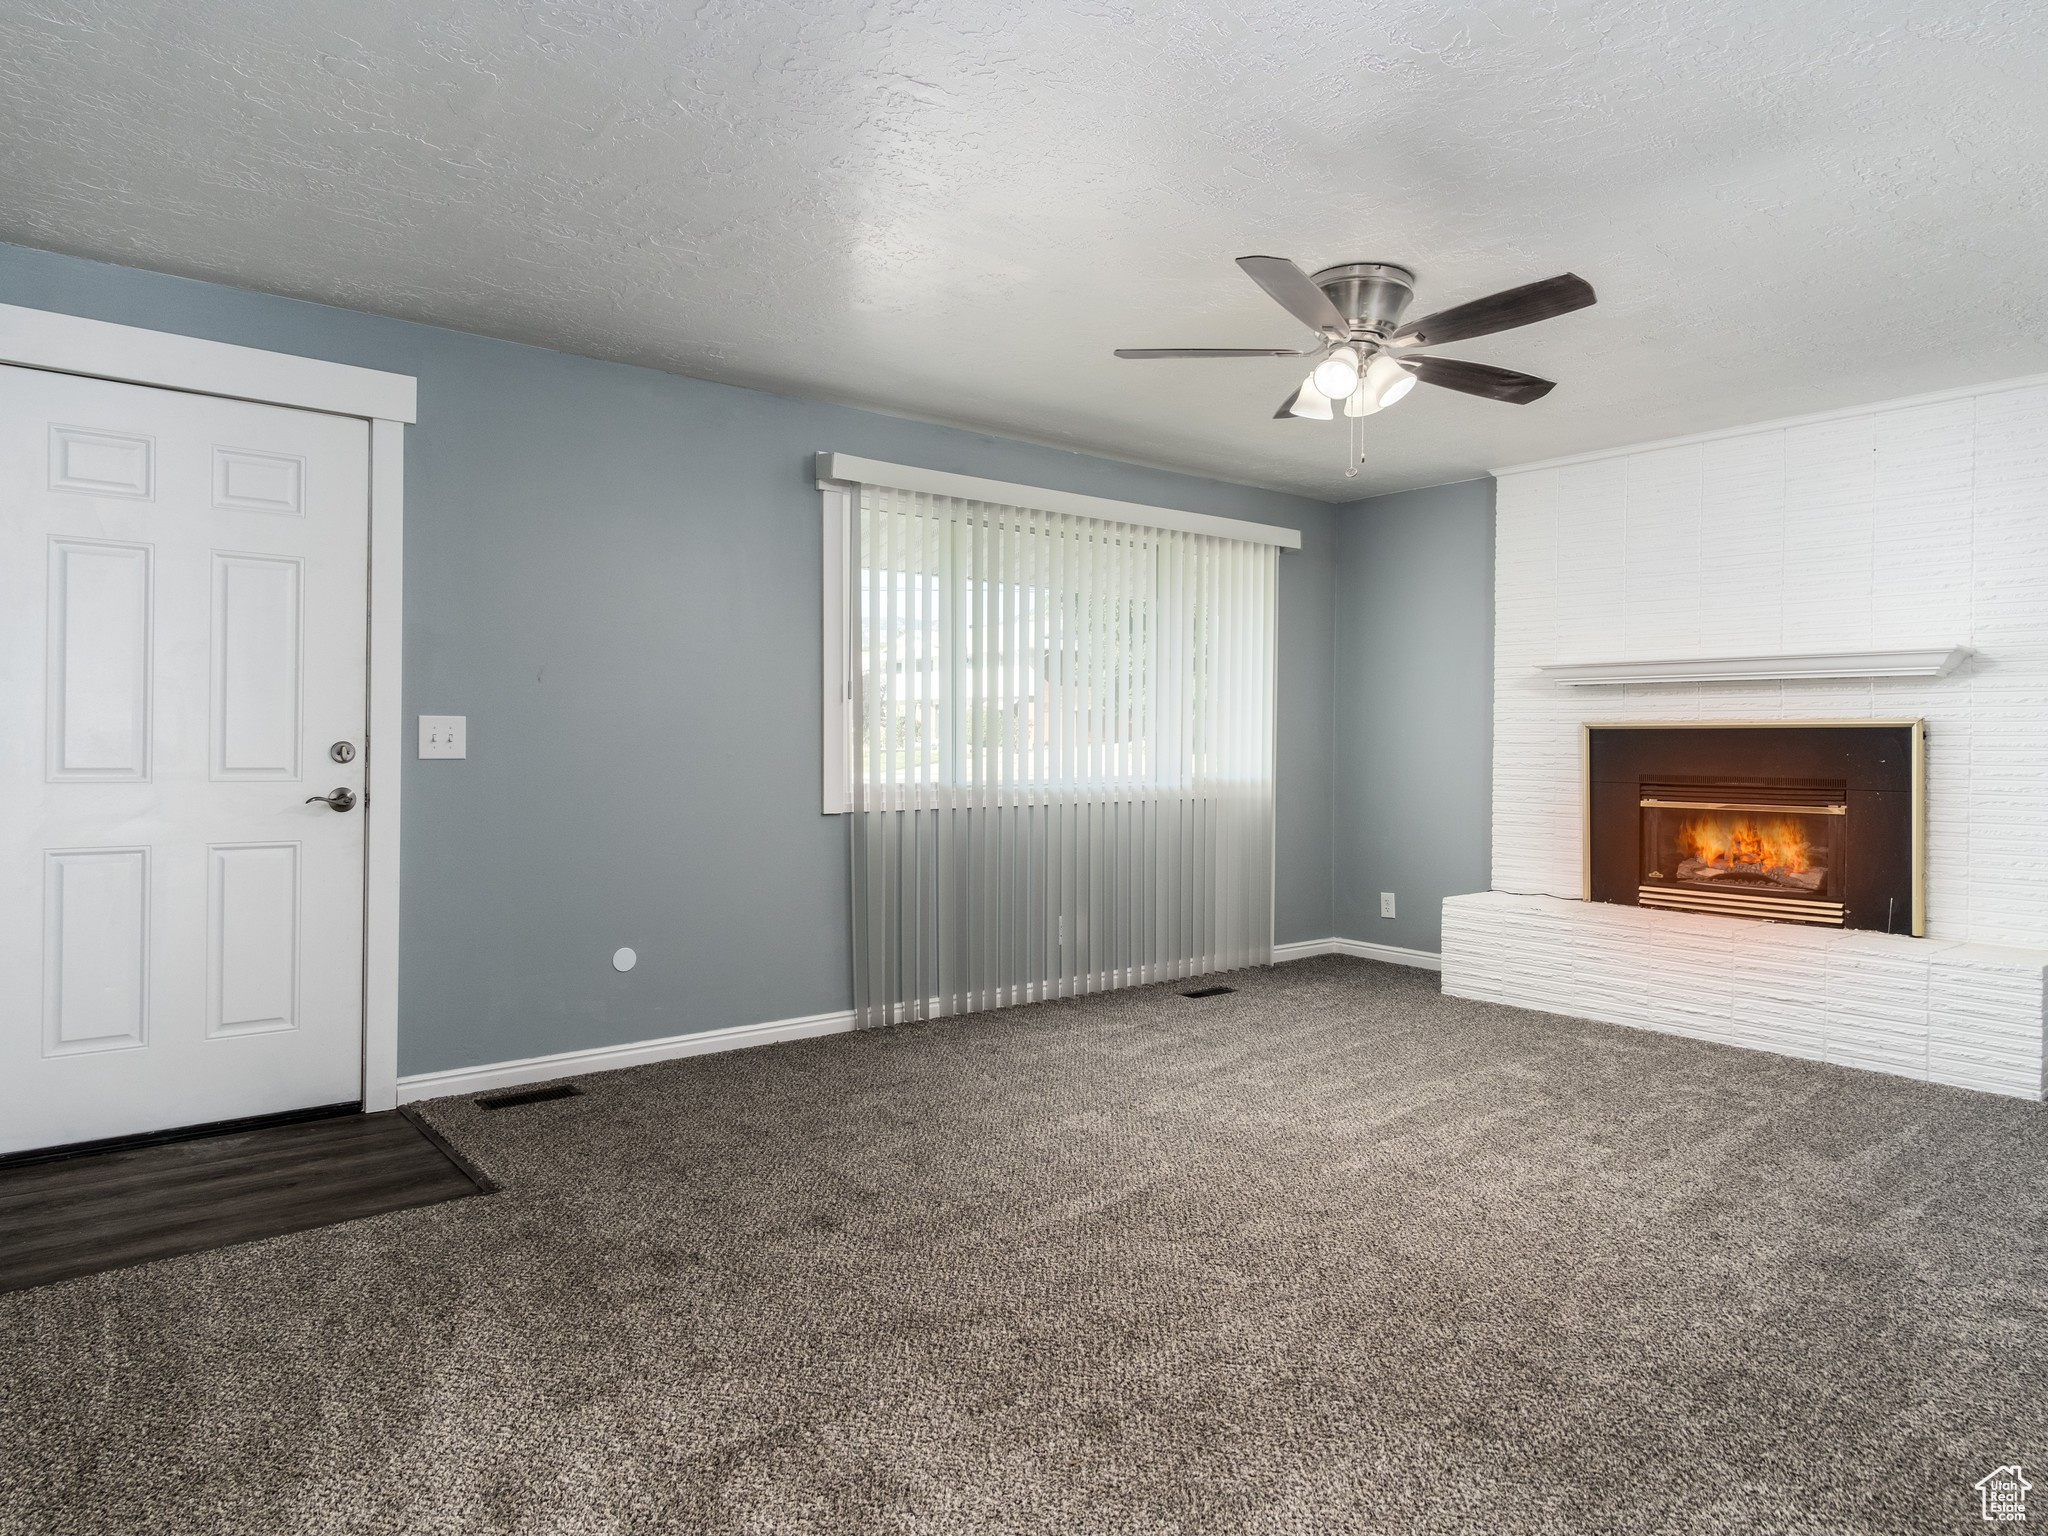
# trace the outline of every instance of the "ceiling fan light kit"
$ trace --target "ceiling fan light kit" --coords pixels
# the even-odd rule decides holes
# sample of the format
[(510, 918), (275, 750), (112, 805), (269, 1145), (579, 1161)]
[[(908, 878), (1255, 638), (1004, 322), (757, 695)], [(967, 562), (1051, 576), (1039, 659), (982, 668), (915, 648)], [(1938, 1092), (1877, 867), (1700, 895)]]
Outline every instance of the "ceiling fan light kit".
[(1327, 268), (1310, 275), (1285, 257), (1245, 256), (1237, 263), (1264, 291), (1317, 336), (1320, 345), (1305, 349), (1117, 349), (1119, 358), (1312, 357), (1311, 373), (1274, 414), (1276, 418), (1334, 419), (1336, 401), (1351, 424), (1352, 450), (1346, 476), (1356, 476), (1364, 456), (1362, 419), (1396, 403), (1421, 382), (1507, 403), (1528, 404), (1552, 390), (1553, 382), (1484, 364), (1418, 355), (1423, 349), (1516, 328), (1592, 305), (1597, 295), (1583, 279), (1569, 273), (1510, 289), (1402, 324), (1416, 282), (1412, 270), (1391, 263), (1357, 262)]
[(1348, 398), (1358, 389), (1361, 373), (1361, 362), (1357, 349), (1347, 345), (1335, 348), (1312, 371), (1310, 379), (1319, 393), (1332, 400)]
[(1365, 372), (1364, 385), (1372, 392), (1377, 408), (1392, 406), (1411, 392), (1417, 382), (1416, 376), (1404, 367), (1389, 353), (1382, 352), (1372, 359)]
[(1332, 400), (1317, 389), (1312, 377), (1303, 381), (1297, 393), (1277, 414), (1282, 416), (1289, 415), (1313, 419), (1329, 420), (1333, 418)]

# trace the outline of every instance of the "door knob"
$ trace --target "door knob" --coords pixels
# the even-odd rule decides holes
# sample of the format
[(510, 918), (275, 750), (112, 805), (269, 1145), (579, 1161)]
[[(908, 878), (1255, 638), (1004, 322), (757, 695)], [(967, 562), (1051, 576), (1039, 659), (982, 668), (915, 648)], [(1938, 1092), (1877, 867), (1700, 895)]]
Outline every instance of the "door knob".
[(326, 796), (310, 796), (305, 803), (319, 803), (327, 805), (332, 811), (345, 812), (352, 810), (357, 803), (357, 793), (348, 787), (339, 787)]

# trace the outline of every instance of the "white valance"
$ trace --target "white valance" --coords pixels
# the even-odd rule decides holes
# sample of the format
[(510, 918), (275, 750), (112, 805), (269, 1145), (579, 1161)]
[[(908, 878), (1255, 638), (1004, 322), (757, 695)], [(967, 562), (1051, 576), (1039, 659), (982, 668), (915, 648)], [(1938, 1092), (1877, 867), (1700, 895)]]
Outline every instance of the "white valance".
[(1164, 529), (1299, 550), (1302, 542), (1299, 530), (1244, 520), (1134, 503), (866, 459), (843, 453), (819, 452), (816, 469), (821, 486), (866, 485)]

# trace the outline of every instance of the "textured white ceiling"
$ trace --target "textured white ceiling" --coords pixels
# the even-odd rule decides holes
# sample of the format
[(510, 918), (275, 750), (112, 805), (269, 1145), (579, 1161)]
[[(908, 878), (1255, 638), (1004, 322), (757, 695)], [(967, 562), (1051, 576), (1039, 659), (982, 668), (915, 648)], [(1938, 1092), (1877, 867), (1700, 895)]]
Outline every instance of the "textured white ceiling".
[[(1466, 477), (1495, 465), (2048, 368), (2048, 6), (2029, 0), (1951, 4), (1825, 0), (1513, 0), (1486, 4), (1273, 0), (850, 0), (693, 4), (676, 0), (14, 0), (0, 10), (0, 238), (762, 387), (835, 399), (1336, 499)], [(1366, 473), (1345, 481), (1343, 427), (1268, 419), (1299, 369), (1288, 361), (1141, 363), (1112, 360), (1115, 345), (1297, 345), (1304, 334), (1231, 265), (1253, 251), (1321, 264), (1381, 258), (1418, 270), (1417, 313), (1569, 269), (1596, 284), (1598, 308), (1444, 351), (1559, 379), (1550, 398), (1519, 408), (1425, 388), (1372, 422)]]

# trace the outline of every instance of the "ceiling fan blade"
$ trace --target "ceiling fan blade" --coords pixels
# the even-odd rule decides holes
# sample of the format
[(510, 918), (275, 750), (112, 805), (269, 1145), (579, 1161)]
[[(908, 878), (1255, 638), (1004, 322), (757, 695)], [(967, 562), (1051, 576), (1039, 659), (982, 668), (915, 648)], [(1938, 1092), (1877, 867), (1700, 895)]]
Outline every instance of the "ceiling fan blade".
[(1239, 257), (1237, 263), (1266, 293), (1312, 330), (1341, 339), (1350, 336), (1350, 323), (1321, 288), (1290, 259), (1268, 256)]
[(1526, 404), (1543, 397), (1555, 387), (1554, 382), (1493, 366), (1450, 359), (1419, 357), (1402, 360), (1401, 366), (1414, 374), (1421, 382), (1507, 403)]
[(1588, 306), (1597, 301), (1593, 288), (1580, 277), (1568, 273), (1495, 294), (1409, 322), (1393, 333), (1388, 344), (1402, 349), (1432, 346), (1517, 328)]
[(1280, 349), (1203, 349), (1181, 348), (1124, 348), (1115, 350), (1115, 356), (1126, 359), (1235, 358), (1244, 357), (1293, 357), (1308, 356), (1316, 349), (1302, 350)]

